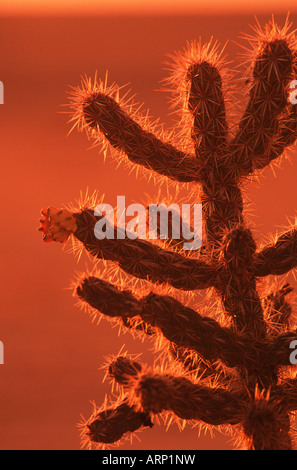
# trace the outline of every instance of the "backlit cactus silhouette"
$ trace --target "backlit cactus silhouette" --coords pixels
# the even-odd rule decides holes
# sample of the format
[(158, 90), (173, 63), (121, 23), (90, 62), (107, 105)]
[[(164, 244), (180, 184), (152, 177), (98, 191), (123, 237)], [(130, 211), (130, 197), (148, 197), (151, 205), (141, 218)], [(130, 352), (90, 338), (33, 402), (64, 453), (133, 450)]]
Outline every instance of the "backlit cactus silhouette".
[[(111, 262), (135, 281), (125, 286), (91, 275), (83, 276), (77, 288), (77, 295), (92, 310), (121, 323), (123, 327), (159, 340), (168, 354), (168, 361), (152, 367), (142, 365), (137, 358), (122, 354), (110, 359), (107, 374), (118, 386), (119, 398), (113, 405), (106, 403), (100, 408), (95, 408), (92, 416), (82, 424), (83, 445), (100, 448), (110, 444), (118, 444), (122, 438), (143, 427), (152, 427), (157, 415), (176, 420), (182, 425), (187, 421), (218, 427), (235, 435), (235, 445), (248, 449), (292, 449), (295, 437), (292, 422), (297, 406), (297, 380), (294, 368), (290, 361), (290, 343), (297, 338), (297, 334), (291, 314), (292, 309), (285, 296), (293, 289), (287, 284), (274, 289), (270, 276), (284, 275), (297, 266), (297, 231), (295, 226), (280, 234), (267, 246), (257, 247), (245, 217), (242, 190), (245, 182), (274, 161), (294, 142), (297, 136), (296, 108), (288, 99), (290, 82), (296, 78), (296, 39), (287, 21), (282, 29), (272, 20), (263, 29), (257, 24), (254, 36), (248, 37), (251, 47), (246, 55), (250, 65), (244, 78), (248, 100), (245, 111), (236, 126), (229, 123), (226, 86), (230, 72), (226, 71), (226, 61), (216, 44), (189, 43), (183, 52), (173, 56), (171, 77), (168, 81), (174, 92), (174, 102), (182, 113), (182, 124), (169, 135), (154, 124), (126, 97), (120, 98), (120, 89), (97, 80), (83, 79), (80, 87), (74, 88), (71, 97), (74, 126), (87, 131), (88, 136), (103, 144), (103, 150), (112, 150), (113, 157), (143, 168), (148, 176), (156, 175), (188, 188), (190, 196), (197, 198), (199, 188), (203, 207), (203, 246), (197, 251), (185, 252), (181, 244), (171, 240), (164, 242), (139, 239), (96, 239), (93, 229), (98, 219), (94, 214), (94, 207), (84, 205), (78, 210), (48, 208), (42, 210), (41, 228), (45, 241), (66, 241), (69, 236), (81, 243), (94, 258)], [(195, 311), (194, 299), (187, 294), (206, 289), (203, 294), (216, 296), (218, 302), (212, 306), (215, 311)], [(141, 282), (152, 285), (152, 291), (144, 293)], [(266, 276), (270, 287), (264, 296), (263, 280)], [(219, 318), (213, 318), (218, 311), (223, 312)]]

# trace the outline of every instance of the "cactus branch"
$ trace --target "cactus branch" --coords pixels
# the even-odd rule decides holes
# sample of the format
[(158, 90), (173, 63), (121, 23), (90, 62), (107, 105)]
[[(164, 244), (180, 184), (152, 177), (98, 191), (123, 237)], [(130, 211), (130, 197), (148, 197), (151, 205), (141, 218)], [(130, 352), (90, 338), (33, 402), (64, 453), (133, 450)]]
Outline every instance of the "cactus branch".
[(288, 105), (287, 110), (283, 117), (280, 121), (280, 128), (279, 133), (273, 144), (269, 157), (270, 162), (271, 161), (279, 157), (284, 151), (287, 147), (291, 146), (295, 143), (297, 136), (297, 126), (296, 105)]
[(257, 277), (262, 277), (270, 275), (280, 275), (285, 274), (297, 266), (297, 232), (295, 228), (292, 229), (278, 236), (275, 242), (268, 245), (259, 252), (255, 254), (254, 260), (255, 266), (255, 273)]
[(292, 312), (292, 307), (285, 297), (294, 290), (290, 286), (288, 282), (279, 289), (270, 293), (264, 300), (264, 305), (273, 323), (273, 327), (271, 329), (271, 334), (278, 330), (289, 326), (289, 322)]
[(124, 357), (119, 357), (110, 365), (109, 370), (110, 375), (119, 383), (123, 385), (128, 395), (129, 402), (134, 403), (137, 409), (154, 414), (158, 414), (164, 411), (171, 411), (181, 419), (192, 420), (198, 420), (212, 425), (231, 424), (236, 424), (240, 422), (240, 396), (220, 388), (211, 388), (195, 384), (185, 377), (179, 377), (168, 374), (158, 374), (144, 370), (139, 363), (131, 361)]
[(135, 164), (141, 165), (146, 168), (180, 182), (191, 182), (200, 180), (199, 169), (199, 165), (193, 156), (175, 148), (172, 144), (164, 142), (158, 138), (151, 132), (146, 131), (137, 123), (122, 109), (115, 99), (103, 93), (94, 93), (87, 97), (82, 105), (82, 112), (86, 125), (97, 133), (102, 133), (112, 146), (112, 147), (125, 153), (129, 160)]
[(192, 258), (188, 258), (178, 253), (164, 250), (157, 246), (141, 239), (132, 240), (126, 237), (125, 239), (107, 239), (99, 240), (95, 237), (94, 230), (95, 225), (98, 220), (91, 210), (85, 210), (80, 213), (74, 214), (77, 225), (77, 229), (74, 234), (76, 238), (82, 242), (87, 250), (94, 256), (98, 258), (115, 261), (125, 271), (130, 274), (141, 279), (148, 279), (153, 282), (168, 283), (176, 288), (185, 290), (202, 289), (211, 287), (215, 284), (216, 270), (203, 261)]
[(250, 97), (248, 105), (239, 125), (239, 129), (234, 139), (230, 145), (229, 149), (235, 161), (239, 166), (242, 173), (251, 173), (268, 165), (273, 158), (276, 158), (275, 152), (271, 151), (274, 137), (280, 137), (279, 122), (279, 117), (286, 108), (287, 104), (287, 85), (292, 78), (293, 60), (293, 55), (286, 39), (276, 39), (263, 44), (262, 49), (256, 58), (252, 73), (252, 79), (249, 92)]
[(153, 425), (147, 413), (136, 411), (134, 407), (129, 406), (126, 402), (124, 402), (114, 408), (107, 408), (93, 416), (84, 424), (83, 431), (84, 439), (89, 440), (95, 443), (106, 444), (116, 443), (118, 441), (127, 433), (132, 433), (141, 428), (142, 427), (152, 427)]
[(188, 76), (191, 84), (188, 102), (188, 107), (194, 119), (194, 124), (192, 134), (195, 143), (196, 157), (200, 159), (203, 154), (204, 158), (211, 157), (219, 151), (223, 152), (226, 148), (228, 133), (228, 129), (226, 121), (226, 116), (225, 103), (222, 88), (222, 81), (218, 68), (205, 60), (200, 63), (193, 64), (188, 71)]
[(151, 293), (138, 301), (130, 291), (125, 290), (121, 291), (115, 286), (101, 279), (91, 277), (83, 280), (77, 289), (77, 295), (100, 312), (110, 317), (130, 318), (136, 316), (140, 316), (144, 323), (154, 328), (159, 328), (165, 337), (177, 346), (193, 350), (206, 361), (216, 361), (220, 359), (229, 367), (233, 367), (243, 363), (246, 346), (245, 341), (228, 328), (221, 327), (219, 323), (212, 319), (199, 314), (192, 309), (183, 305), (174, 298)]

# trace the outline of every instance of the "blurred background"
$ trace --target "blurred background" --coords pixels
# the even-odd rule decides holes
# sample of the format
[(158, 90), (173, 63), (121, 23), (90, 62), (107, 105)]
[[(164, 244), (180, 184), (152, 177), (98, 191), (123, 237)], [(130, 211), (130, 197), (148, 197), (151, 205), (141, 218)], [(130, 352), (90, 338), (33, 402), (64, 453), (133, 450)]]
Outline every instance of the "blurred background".
[[(153, 118), (159, 118), (167, 126), (173, 126), (173, 117), (168, 114), (168, 94), (159, 91), (160, 81), (165, 77), (164, 62), (167, 54), (184, 48), (187, 42), (201, 37), (206, 42), (212, 36), (223, 44), (229, 40), (226, 50), (230, 59), (236, 60), (236, 54), (241, 51), (236, 44), (243, 33), (251, 33), (250, 24), (255, 25), (254, 13), (262, 25), (274, 14), (277, 21), (282, 25), (289, 10), (293, 28), (297, 26), (297, 9), (293, 2), (240, 2), (190, 1), (172, 0), (136, 2), (131, 1), (40, 2), (2, 1), (0, 9), (0, 80), (4, 83), (5, 101), (0, 107), (1, 151), (1, 295), (0, 340), (4, 342), (5, 364), (0, 366), (0, 449), (80, 449), (78, 423), (83, 415), (88, 418), (92, 410), (91, 400), (100, 405), (111, 390), (108, 383), (102, 383), (104, 373), (100, 368), (106, 354), (117, 354), (123, 344), (130, 353), (143, 352), (142, 362), (152, 363), (151, 344), (132, 339), (129, 333), (120, 337), (105, 319), (97, 326), (77, 307), (69, 287), (76, 274), (91, 264), (84, 255), (78, 263), (73, 255), (62, 251), (60, 244), (44, 244), (37, 230), (41, 208), (75, 201), (88, 188), (105, 194), (105, 201), (115, 205), (116, 195), (126, 195), (126, 204), (143, 200), (144, 193), (152, 194), (152, 202), (159, 189), (151, 182), (135, 178), (135, 174), (109, 160), (105, 163), (98, 149), (92, 149), (84, 134), (74, 132), (67, 136), (71, 126), (65, 113), (69, 87), (78, 85), (82, 74), (94, 76), (95, 70), (102, 79), (108, 69), (110, 83), (114, 81), (121, 85), (128, 83), (138, 102), (143, 102)], [(265, 170), (259, 184), (249, 184), (246, 192), (253, 208), (256, 239), (261, 242), (270, 234), (291, 223), (296, 213), (297, 184), (297, 167), (293, 151), (291, 164), (287, 159), (276, 172)], [(152, 429), (145, 429), (132, 444), (132, 449), (227, 449), (231, 447), (229, 438), (216, 432), (198, 437), (198, 430), (188, 427), (181, 433), (175, 424), (165, 433), (165, 426), (156, 426)], [(119, 448), (131, 449), (129, 442)], [(291, 275), (288, 280), (297, 287)]]

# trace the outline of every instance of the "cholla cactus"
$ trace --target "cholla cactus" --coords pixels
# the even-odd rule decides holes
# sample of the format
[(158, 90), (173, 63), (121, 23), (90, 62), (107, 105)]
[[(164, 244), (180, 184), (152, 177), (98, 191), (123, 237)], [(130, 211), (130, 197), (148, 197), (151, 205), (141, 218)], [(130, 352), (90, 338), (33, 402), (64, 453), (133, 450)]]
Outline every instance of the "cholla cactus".
[[(110, 359), (106, 373), (117, 386), (119, 395), (116, 402), (94, 409), (92, 416), (82, 424), (82, 444), (100, 449), (109, 444), (118, 444), (122, 438), (142, 427), (152, 427), (156, 414), (171, 420), (174, 416), (182, 425), (187, 421), (218, 427), (234, 433), (241, 448), (261, 450), (290, 449), (295, 444), (291, 421), (297, 406), (297, 381), (290, 359), (290, 344), (297, 336), (291, 316), (292, 308), (285, 298), (292, 290), (288, 284), (274, 289), (268, 276), (286, 274), (297, 266), (297, 232), (294, 226), (266, 246), (258, 248), (243, 213), (242, 185), (277, 159), (295, 141), (297, 134), (296, 108), (288, 99), (290, 81), (296, 78), (296, 41), (287, 21), (282, 29), (272, 20), (263, 29), (257, 24), (254, 37), (247, 37), (252, 47), (247, 54), (251, 65), (244, 78), (248, 103), (238, 125), (227, 124), (226, 81), (230, 72), (225, 70), (226, 61), (216, 44), (189, 43), (183, 52), (173, 56), (172, 73), (168, 82), (174, 87), (174, 104), (180, 107), (183, 124), (168, 136), (125, 97), (121, 98), (119, 87), (96, 80), (83, 79), (81, 87), (74, 88), (71, 97), (74, 126), (87, 131), (88, 136), (103, 144), (103, 150), (112, 149), (114, 158), (123, 160), (138, 168), (143, 167), (148, 176), (157, 175), (188, 188), (190, 196), (197, 198), (197, 188), (201, 189), (204, 224), (203, 246), (197, 251), (185, 252), (181, 244), (171, 240), (164, 242), (139, 239), (96, 239), (93, 229), (98, 219), (94, 214), (94, 207), (85, 205), (78, 210), (48, 208), (42, 212), (41, 227), (45, 241), (65, 241), (70, 236), (81, 243), (96, 259), (109, 261), (136, 281), (124, 286), (120, 282), (116, 285), (93, 274), (82, 277), (76, 290), (77, 296), (95, 312), (120, 322), (122, 327), (157, 340), (168, 353), (168, 359), (151, 368), (140, 363), (138, 358), (122, 354)], [(205, 289), (217, 297), (217, 308), (213, 302), (213, 310), (198, 312), (193, 308), (195, 298), (186, 294)], [(266, 277), (270, 291), (265, 293), (262, 279)], [(151, 292), (144, 293), (143, 286), (152, 285)], [(214, 317), (218, 311), (223, 312), (219, 318)]]

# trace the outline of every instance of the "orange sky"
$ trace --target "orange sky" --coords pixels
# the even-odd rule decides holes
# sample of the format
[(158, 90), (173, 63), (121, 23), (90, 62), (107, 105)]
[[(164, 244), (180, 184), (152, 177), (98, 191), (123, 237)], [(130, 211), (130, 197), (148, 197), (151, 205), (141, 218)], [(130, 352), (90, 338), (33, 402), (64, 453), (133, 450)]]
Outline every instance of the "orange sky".
[[(222, 44), (229, 40), (225, 51), (234, 62), (241, 50), (236, 43), (241, 33), (252, 33), (249, 24), (254, 24), (253, 15), (259, 11), (250, 4), (248, 14), (222, 18), (220, 14), (152, 17), (132, 18), (69, 17), (53, 18), (45, 13), (55, 9), (48, 7), (40, 17), (5, 18), (3, 12), (23, 12), (30, 2), (1, 0), (0, 33), (1, 79), (5, 88), (5, 102), (0, 108), (1, 148), (2, 153), (0, 194), (1, 204), (1, 267), (0, 276), (1, 296), (0, 339), (4, 345), (5, 364), (0, 366), (0, 449), (80, 449), (78, 425), (81, 414), (88, 418), (92, 410), (91, 400), (101, 406), (106, 394), (111, 395), (111, 387), (108, 381), (102, 383), (104, 372), (99, 370), (109, 354), (117, 355), (122, 346), (132, 354), (142, 353), (141, 362), (151, 365), (153, 361), (152, 343), (133, 338), (129, 333), (118, 336), (118, 330), (105, 320), (98, 325), (79, 309), (69, 287), (78, 274), (93, 268), (91, 262), (84, 254), (79, 262), (58, 244), (44, 244), (38, 230), (40, 209), (49, 205), (58, 207), (73, 202), (88, 188), (105, 195), (105, 201), (113, 205), (117, 195), (125, 195), (127, 203), (147, 201), (145, 194), (149, 194), (152, 202), (156, 202), (159, 188), (145, 179), (138, 179), (123, 166), (109, 160), (105, 161), (98, 148), (90, 149), (91, 144), (82, 133), (74, 132), (66, 137), (71, 127), (61, 105), (67, 102), (68, 85), (78, 86), (82, 74), (94, 76), (96, 70), (102, 79), (108, 69), (110, 84), (114, 81), (121, 85), (131, 82), (131, 94), (136, 93), (136, 101), (144, 104), (144, 109), (149, 109), (153, 120), (159, 118), (169, 130), (176, 117), (169, 114), (168, 94), (159, 92), (161, 80), (168, 75), (163, 66), (166, 54), (182, 49), (188, 41), (200, 37), (207, 41), (212, 36)], [(291, 161), (285, 159), (275, 173), (266, 168), (259, 182), (247, 185), (246, 192), (253, 231), (258, 243), (266, 243), (269, 236), (288, 226), (296, 214), (297, 188), (296, 146), (290, 154)], [(215, 431), (213, 440), (209, 433), (198, 436), (198, 429), (187, 426), (182, 434), (175, 424), (165, 433), (166, 427), (157, 425), (152, 429), (144, 429), (133, 442), (133, 449), (227, 449), (232, 447), (228, 438)], [(264, 16), (258, 15), (262, 26), (274, 13), (279, 24), (283, 25), (287, 9), (291, 10), (292, 27), (297, 28), (297, 15), (291, 2), (278, 2), (284, 7), (281, 14), (267, 2)], [(42, 1), (33, 11), (39, 13), (50, 2)], [(297, 282), (291, 273), (287, 280), (297, 290)], [(97, 5), (115, 5), (115, 1), (96, 1)], [(129, 442), (121, 445), (120, 450), (132, 450)], [(205, 299), (197, 292), (197, 306)], [(163, 6), (169, 4), (169, 0), (158, 0)], [(124, 0), (125, 8), (133, 1)], [(71, 2), (61, 0), (60, 6)], [(191, 2), (179, 0), (185, 6)], [(207, 2), (196, 0), (201, 6)]]
[(275, 13), (285, 11), (293, 12), (297, 10), (296, 1), (292, 0), (286, 0), (281, 2), (278, 0), (264, 0), (260, 2), (257, 0), (250, 0), (245, 2), (234, 0), (202, 0), (147, 0), (140, 2), (136, 0), (87, 0), (83, 2), (80, 0), (45, 0), (41, 2), (38, 0), (31, 0), (27, 1), (19, 0), (1, 0), (1, 11), (2, 15), (18, 15), (27, 14), (31, 15), (52, 14), (115, 14), (169, 14), (219, 13), (229, 14), (232, 13), (248, 13), (252, 12), (257, 13), (266, 12), (268, 8), (270, 11)]

